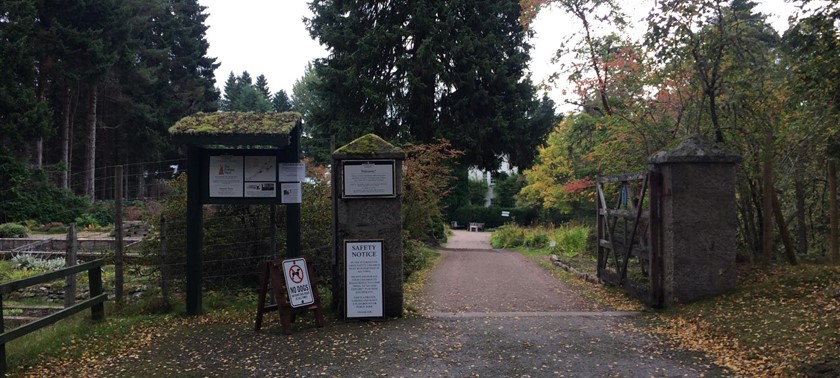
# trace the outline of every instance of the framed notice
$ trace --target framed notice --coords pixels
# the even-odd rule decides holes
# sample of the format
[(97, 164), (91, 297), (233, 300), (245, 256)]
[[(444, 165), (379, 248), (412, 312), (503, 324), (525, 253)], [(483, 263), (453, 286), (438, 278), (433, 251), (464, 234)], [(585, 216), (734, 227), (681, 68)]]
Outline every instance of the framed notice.
[(370, 318), (383, 317), (383, 240), (346, 240), (344, 244), (345, 250), (345, 268), (346, 318)]
[(342, 198), (356, 198), (373, 197), (392, 198), (396, 196), (395, 179), (395, 160), (375, 160), (373, 161), (346, 161), (343, 163), (342, 188)]
[(209, 197), (243, 197), (243, 156), (222, 155), (218, 156), (209, 156)]

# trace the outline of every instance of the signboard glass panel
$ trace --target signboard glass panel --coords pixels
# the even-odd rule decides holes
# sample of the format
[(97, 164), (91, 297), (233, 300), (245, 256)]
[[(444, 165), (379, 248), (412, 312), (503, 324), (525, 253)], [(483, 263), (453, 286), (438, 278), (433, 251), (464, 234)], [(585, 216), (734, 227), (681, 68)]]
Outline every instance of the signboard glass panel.
[(343, 198), (363, 197), (387, 197), (391, 198), (395, 197), (395, 189), (394, 172), (395, 162), (392, 160), (381, 160), (377, 161), (346, 161), (343, 163), (342, 188)]

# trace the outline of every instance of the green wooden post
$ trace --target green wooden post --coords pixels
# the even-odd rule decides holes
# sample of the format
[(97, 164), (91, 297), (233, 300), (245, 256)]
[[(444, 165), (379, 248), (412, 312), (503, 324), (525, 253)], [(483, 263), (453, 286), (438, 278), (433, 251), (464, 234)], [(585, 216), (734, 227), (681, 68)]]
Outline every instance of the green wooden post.
[[(286, 204), (286, 221), (287, 227), (286, 231), (287, 247), (286, 256), (290, 258), (293, 257), (299, 257), (301, 254), (301, 242), (300, 238), (301, 228), (301, 204)], [(299, 122), (290, 135), (290, 143), (284, 152), (284, 162), (288, 162), (295, 163), (300, 162), (300, 139), (301, 127)]]
[(186, 267), (186, 299), (187, 313), (191, 315), (199, 315), (202, 310), (202, 258), (203, 224), (201, 197), (202, 186), (201, 179), (202, 167), (204, 163), (201, 148), (194, 146), (188, 146), (188, 159), (187, 166), (188, 182), (187, 205), (187, 241), (186, 256), (187, 260)]

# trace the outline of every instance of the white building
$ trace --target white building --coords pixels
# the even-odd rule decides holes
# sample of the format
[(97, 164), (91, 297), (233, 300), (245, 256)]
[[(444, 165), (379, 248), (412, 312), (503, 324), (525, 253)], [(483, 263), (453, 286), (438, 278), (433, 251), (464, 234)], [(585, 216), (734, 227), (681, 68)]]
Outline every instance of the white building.
[(498, 170), (494, 171), (490, 171), (480, 170), (474, 167), (470, 168), (468, 174), (469, 180), (474, 181), (484, 181), (487, 185), (487, 190), (485, 194), (485, 198), (484, 207), (488, 207), (494, 204), (495, 195), (494, 191), (495, 185), (495, 178), (500, 173), (504, 173), (508, 175), (517, 174), (519, 170), (509, 164), (507, 157), (504, 157)]

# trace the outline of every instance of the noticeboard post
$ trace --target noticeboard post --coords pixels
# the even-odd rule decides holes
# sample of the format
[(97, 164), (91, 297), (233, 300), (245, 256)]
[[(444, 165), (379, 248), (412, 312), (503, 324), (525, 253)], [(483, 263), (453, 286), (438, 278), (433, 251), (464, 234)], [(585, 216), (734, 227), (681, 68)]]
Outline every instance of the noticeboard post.
[(370, 318), (383, 317), (383, 240), (345, 240), (345, 258), (346, 318)]

